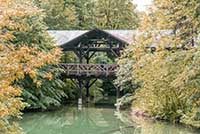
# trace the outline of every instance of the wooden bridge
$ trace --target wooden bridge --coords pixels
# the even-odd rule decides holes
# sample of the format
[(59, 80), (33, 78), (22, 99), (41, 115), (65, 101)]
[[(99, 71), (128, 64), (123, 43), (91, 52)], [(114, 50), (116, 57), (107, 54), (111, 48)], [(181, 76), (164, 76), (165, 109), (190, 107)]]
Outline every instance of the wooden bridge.
[[(120, 51), (124, 49), (124, 48), (128, 43), (121, 38), (105, 31), (97, 29), (94, 29), (78, 36), (75, 38), (68, 41), (61, 45), (59, 46), (63, 49), (64, 54), (63, 58), (65, 63), (59, 64), (60, 67), (64, 70), (63, 74), (64, 78), (70, 79), (74, 84), (80, 91), (79, 103), (77, 104), (82, 104), (83, 91), (84, 89), (86, 90), (86, 94), (87, 100), (89, 100), (90, 94), (89, 90), (93, 84), (98, 80), (96, 79), (108, 79), (113, 80), (119, 67), (117, 64), (91, 64), (90, 62), (92, 58), (96, 54), (101, 52), (106, 53), (109, 58), (116, 58), (120, 56)], [(75, 54), (76, 57), (73, 62), (75, 63), (66, 63), (68, 62), (67, 58), (69, 52)], [(116, 88), (117, 93), (116, 94), (120, 91)]]
[(64, 73), (66, 77), (71, 78), (111, 78), (115, 77), (117, 71), (119, 67), (119, 65), (115, 64), (110, 64), (112, 65), (106, 64), (74, 64), (68, 63), (70, 64), (64, 63), (59, 66), (65, 71)]

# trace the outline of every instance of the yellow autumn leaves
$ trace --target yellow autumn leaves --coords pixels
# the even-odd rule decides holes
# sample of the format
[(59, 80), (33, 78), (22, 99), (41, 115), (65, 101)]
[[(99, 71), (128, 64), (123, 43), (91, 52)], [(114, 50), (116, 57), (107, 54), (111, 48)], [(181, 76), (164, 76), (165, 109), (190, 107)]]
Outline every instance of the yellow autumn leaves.
[[(139, 29), (141, 34), (136, 37), (135, 45), (130, 46), (133, 54), (132, 58), (136, 61), (135, 62), (133, 69), (134, 78), (141, 84), (139, 88), (134, 95), (133, 107), (141, 110), (156, 118), (168, 120), (175, 122), (180, 122), (197, 127), (200, 127), (200, 113), (199, 109), (200, 105), (200, 85), (199, 81), (200, 75), (200, 70), (199, 66), (200, 62), (199, 37), (200, 17), (200, 2), (193, 0), (188, 1), (182, 0), (177, 1), (169, 0), (154, 0), (153, 2), (152, 9), (145, 15), (143, 17), (141, 25)], [(150, 51), (154, 46), (154, 51)]]
[[(33, 79), (37, 86), (40, 86), (40, 82), (37, 78), (37, 72), (39, 68), (48, 64), (57, 64), (61, 56), (61, 49), (55, 48), (48, 52), (43, 51), (36, 49), (38, 48), (33, 48), (27, 47), (27, 45), (16, 47), (12, 44), (9, 41), (15, 38), (12, 32), (7, 29), (13, 29), (18, 30), (25, 28), (24, 26), (11, 19), (13, 17), (21, 17), (28, 16), (35, 13), (39, 11), (36, 7), (33, 7), (28, 4), (21, 4), (22, 1), (8, 0), (0, 0), (0, 132), (7, 133), (11, 128), (7, 122), (6, 124), (8, 118), (16, 116), (17, 117), (21, 115), (20, 109), (21, 111), (25, 106), (20, 97), (22, 92), (19, 87), (12, 85), (17, 81), (24, 78), (27, 74)], [(51, 80), (53, 76), (49, 72), (45, 77), (46, 79)], [(16, 130), (11, 130), (14, 131)]]

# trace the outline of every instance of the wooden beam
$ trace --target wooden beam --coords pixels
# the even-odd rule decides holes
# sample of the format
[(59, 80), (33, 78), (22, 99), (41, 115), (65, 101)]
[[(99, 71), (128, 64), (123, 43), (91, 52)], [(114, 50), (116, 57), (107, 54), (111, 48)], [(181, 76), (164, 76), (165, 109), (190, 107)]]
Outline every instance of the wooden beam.
[(90, 60), (94, 55), (96, 52), (93, 52), (89, 57)]
[[(98, 52), (96, 51), (102, 52), (106, 52), (110, 51), (110, 47), (103, 47), (105, 48), (101, 47), (90, 47), (89, 49), (87, 48), (82, 48), (83, 51), (89, 51), (87, 50), (91, 51), (95, 51)], [(63, 50), (65, 51), (80, 51), (80, 48), (78, 47), (74, 48), (69, 48)], [(116, 51), (119, 50), (123, 50), (123, 48), (119, 47), (113, 47), (112, 49)]]
[(117, 55), (117, 54), (111, 47), (110, 51), (114, 54), (115, 57), (119, 57), (119, 55)]
[(98, 80), (96, 79), (91, 83), (89, 84), (89, 88), (91, 88), (91, 86)]

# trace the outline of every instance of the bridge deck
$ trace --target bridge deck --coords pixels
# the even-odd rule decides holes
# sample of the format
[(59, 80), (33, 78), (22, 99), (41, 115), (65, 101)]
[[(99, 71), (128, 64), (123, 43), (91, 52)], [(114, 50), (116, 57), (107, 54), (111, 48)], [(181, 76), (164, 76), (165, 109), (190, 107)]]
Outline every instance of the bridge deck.
[(73, 64), (69, 63), (69, 64), (64, 63), (59, 65), (62, 67), (60, 68), (64, 69), (66, 77), (90, 77), (99, 78), (106, 77), (104, 78), (111, 77), (115, 77), (117, 71), (119, 67), (117, 64), (111, 64), (113, 65), (105, 64)]

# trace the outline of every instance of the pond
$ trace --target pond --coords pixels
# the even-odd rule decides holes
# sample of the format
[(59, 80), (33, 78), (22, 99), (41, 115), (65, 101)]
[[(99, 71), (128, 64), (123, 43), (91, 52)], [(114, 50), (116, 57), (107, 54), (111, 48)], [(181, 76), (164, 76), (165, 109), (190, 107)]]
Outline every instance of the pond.
[(128, 111), (124, 111), (120, 113), (116, 111), (114, 107), (110, 107), (100, 106), (97, 107), (93, 106), (87, 107), (83, 107), (81, 111), (75, 106), (67, 106), (55, 111), (46, 112), (26, 113), (23, 115), (23, 119), (19, 123), (24, 130), (28, 134), (195, 134), (200, 133), (200, 131), (195, 131), (191, 129), (173, 125), (161, 122), (156, 122), (140, 121), (140, 123), (131, 121), (131, 117), (128, 113)]

